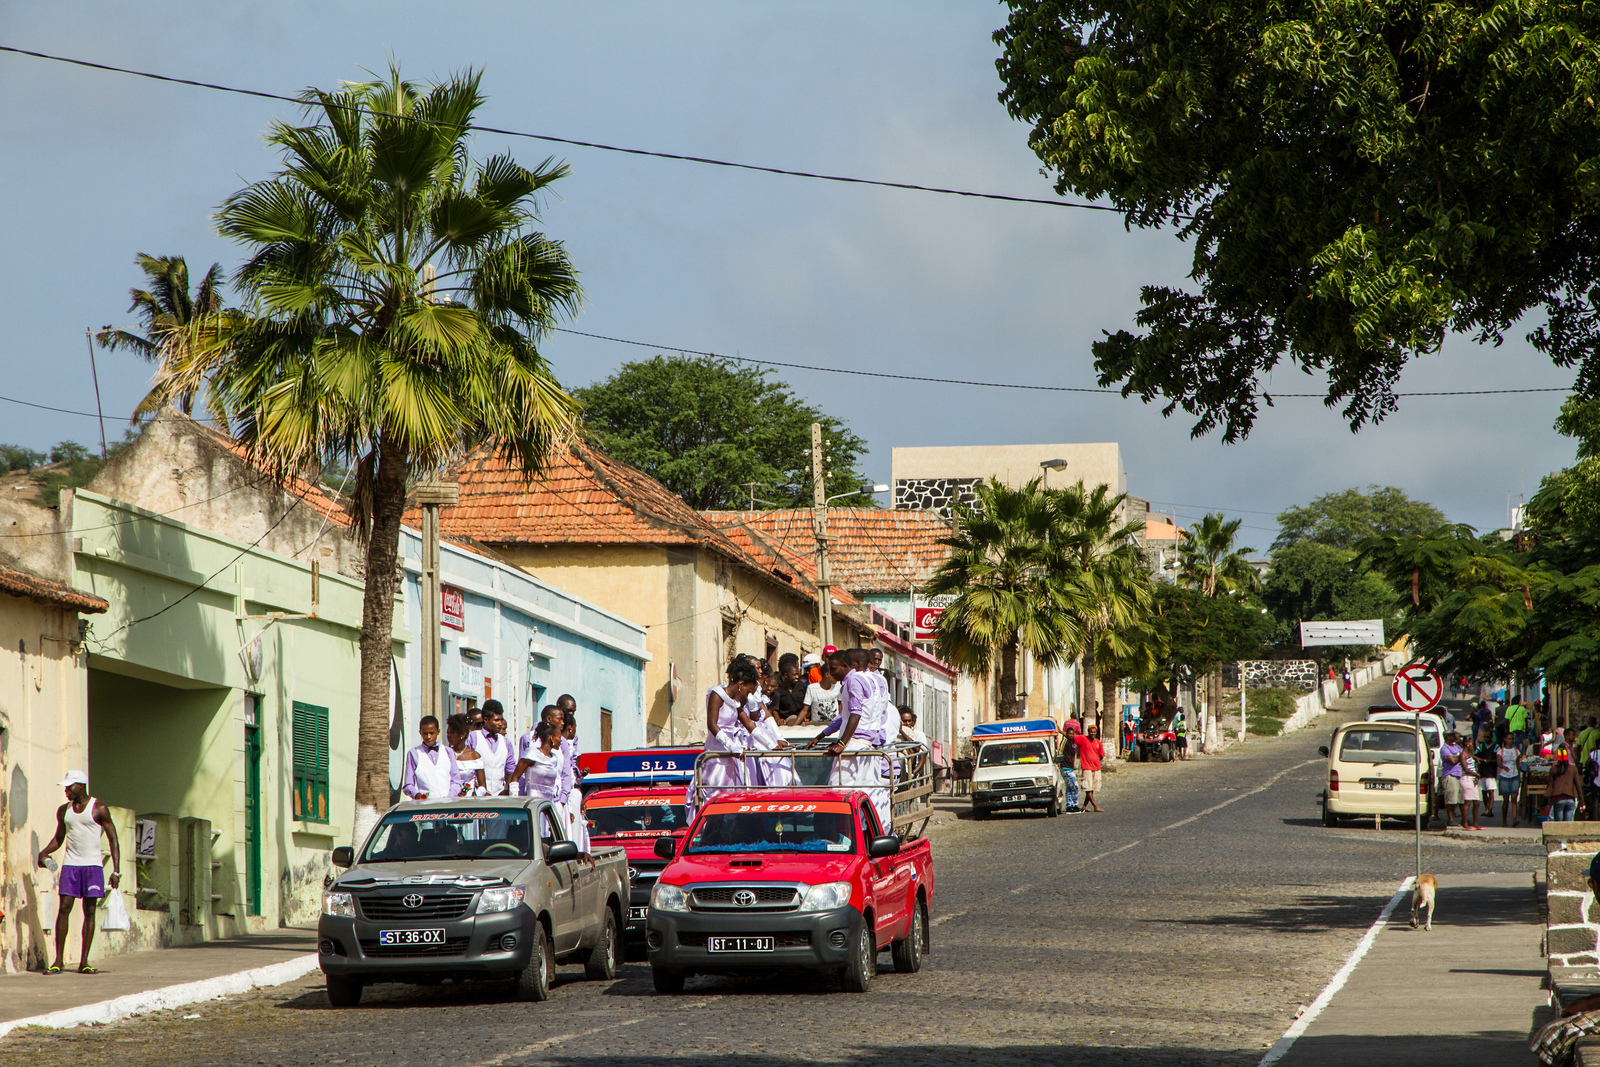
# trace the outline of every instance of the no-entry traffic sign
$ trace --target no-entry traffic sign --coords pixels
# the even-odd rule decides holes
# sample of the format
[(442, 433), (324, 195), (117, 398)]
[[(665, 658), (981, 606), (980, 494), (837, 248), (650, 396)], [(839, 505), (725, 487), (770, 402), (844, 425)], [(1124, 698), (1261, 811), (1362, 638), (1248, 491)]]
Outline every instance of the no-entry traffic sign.
[(1403, 710), (1411, 712), (1426, 712), (1436, 706), (1442, 697), (1443, 683), (1439, 674), (1429, 665), (1419, 662), (1412, 662), (1396, 673), (1391, 687), (1395, 704)]

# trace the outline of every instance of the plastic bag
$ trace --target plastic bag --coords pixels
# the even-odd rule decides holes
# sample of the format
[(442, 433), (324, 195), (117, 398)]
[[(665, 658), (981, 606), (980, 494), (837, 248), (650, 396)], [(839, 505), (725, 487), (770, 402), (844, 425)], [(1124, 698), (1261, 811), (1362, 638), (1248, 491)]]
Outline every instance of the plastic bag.
[(122, 891), (118, 888), (108, 888), (103, 905), (102, 931), (126, 931), (130, 929), (130, 921)]

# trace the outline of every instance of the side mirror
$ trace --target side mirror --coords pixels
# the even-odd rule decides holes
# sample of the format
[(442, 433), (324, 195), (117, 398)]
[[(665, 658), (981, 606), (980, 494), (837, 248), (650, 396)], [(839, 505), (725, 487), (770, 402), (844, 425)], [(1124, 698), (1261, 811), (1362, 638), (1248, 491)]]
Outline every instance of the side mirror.
[(1329, 756), (1330, 752), (1328, 746), (1319, 746), (1318, 751), (1320, 756), (1325, 758)]
[(550, 846), (546, 852), (546, 862), (552, 864), (577, 860), (580, 854), (579, 848), (576, 842), (566, 841), (561, 841)]
[(654, 854), (658, 857), (670, 861), (676, 857), (676, 841), (672, 836), (656, 838), (654, 845)]
[(331, 855), (331, 862), (335, 867), (344, 868), (351, 868), (354, 863), (354, 851), (352, 846), (338, 846), (333, 849)]
[(900, 839), (896, 836), (891, 834), (873, 838), (868, 844), (868, 856), (874, 858), (881, 858), (897, 854), (901, 847)]

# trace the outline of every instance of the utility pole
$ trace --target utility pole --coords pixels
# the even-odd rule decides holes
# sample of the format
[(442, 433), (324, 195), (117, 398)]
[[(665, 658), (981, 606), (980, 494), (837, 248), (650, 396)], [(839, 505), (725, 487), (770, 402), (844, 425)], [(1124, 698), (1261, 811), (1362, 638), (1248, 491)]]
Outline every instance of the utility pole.
[(415, 501), (423, 510), (421, 557), (421, 631), (420, 635), (422, 684), (419, 718), (430, 715), (439, 718), (441, 713), (441, 633), (442, 595), (440, 573), (440, 509), (444, 506), (455, 506), (459, 499), (459, 486), (452, 484), (422, 484), (415, 490)]
[(102, 460), (108, 459), (108, 453), (100, 391), (98, 384), (98, 379), (92, 332), (92, 328), (86, 327), (86, 340), (88, 345), (92, 377), (96, 398), (97, 413), (102, 444)]
[(1238, 739), (1241, 743), (1246, 737), (1247, 709), (1246, 708), (1247, 700), (1246, 696), (1247, 688), (1244, 661), (1239, 661), (1240, 679), (1239, 685), (1240, 695), (1240, 708), (1241, 716)]
[(833, 645), (831, 602), (831, 580), (828, 557), (827, 505), (822, 432), (820, 423), (813, 422), (811, 428), (815, 539), (817, 544), (817, 586), (819, 619), (819, 638), (822, 646)]

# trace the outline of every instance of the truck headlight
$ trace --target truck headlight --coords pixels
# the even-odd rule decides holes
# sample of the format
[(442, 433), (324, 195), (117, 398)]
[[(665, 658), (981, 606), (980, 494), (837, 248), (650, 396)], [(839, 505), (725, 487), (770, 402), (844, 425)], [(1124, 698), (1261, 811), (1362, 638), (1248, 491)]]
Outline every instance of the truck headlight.
[(831, 910), (848, 905), (851, 899), (852, 887), (851, 882), (842, 881), (813, 885), (808, 888), (799, 909), (801, 911), (822, 911)]
[(1039, 777), (1034, 779), (1035, 785), (1042, 787), (1048, 787), (1054, 785), (1054, 779), (1050, 777)]
[(658, 882), (651, 894), (650, 906), (654, 909), (665, 911), (690, 911), (688, 894), (679, 886)]
[(349, 892), (335, 891), (328, 891), (323, 894), (323, 914), (336, 917), (354, 917), (353, 895)]
[(524, 889), (519, 887), (485, 889), (481, 893), (475, 914), (483, 914), (501, 912), (512, 910), (522, 904), (524, 897)]

